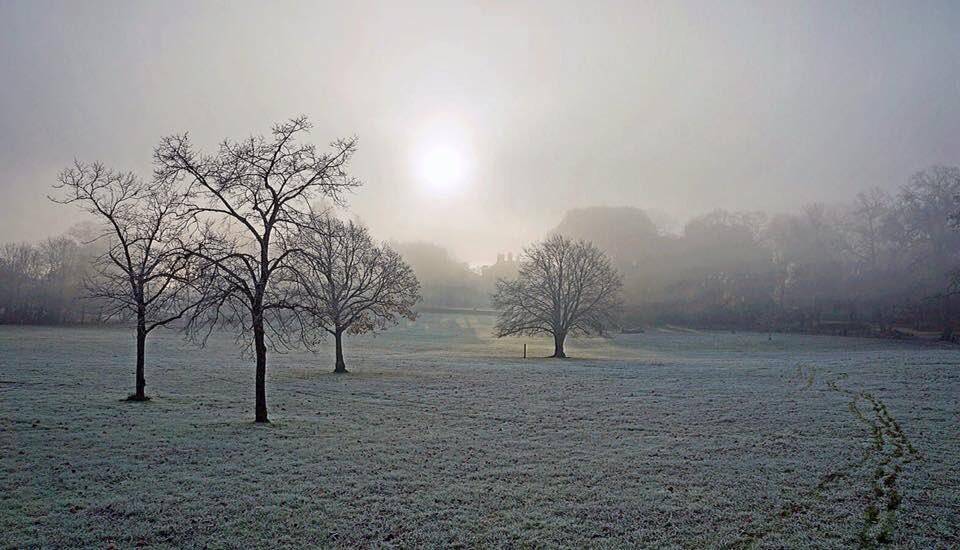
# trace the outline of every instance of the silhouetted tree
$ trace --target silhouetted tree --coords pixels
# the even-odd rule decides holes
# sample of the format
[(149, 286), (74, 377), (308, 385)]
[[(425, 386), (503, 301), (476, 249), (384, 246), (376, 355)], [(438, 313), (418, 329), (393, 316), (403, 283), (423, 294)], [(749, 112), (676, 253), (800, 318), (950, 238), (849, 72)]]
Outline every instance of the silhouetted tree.
[(144, 366), (146, 336), (156, 328), (169, 324), (183, 317), (196, 302), (191, 294), (191, 264), (181, 247), (181, 239), (185, 226), (182, 209), (184, 197), (169, 186), (154, 182), (147, 184), (132, 174), (110, 170), (98, 163), (88, 164), (77, 163), (60, 173), (56, 187), (62, 195), (51, 200), (63, 204), (75, 204), (104, 221), (105, 231), (102, 236), (108, 240), (107, 250), (95, 262), (96, 275), (89, 279), (87, 285), (90, 296), (106, 300), (111, 305), (105, 312), (107, 317), (134, 317), (136, 325), (136, 391), (128, 399), (139, 401), (146, 400)]
[(901, 189), (899, 211), (904, 229), (909, 237), (914, 265), (923, 292), (939, 304), (939, 315), (942, 327), (942, 338), (950, 341), (953, 337), (953, 332), (950, 306), (952, 293), (953, 276), (960, 262), (960, 233), (951, 228), (951, 218), (957, 211), (957, 198), (960, 193), (960, 168), (955, 167), (935, 166), (914, 175), (906, 186)]
[(361, 184), (347, 173), (346, 168), (357, 147), (356, 138), (338, 140), (332, 143), (330, 152), (320, 153), (313, 144), (301, 144), (297, 140), (311, 128), (305, 116), (274, 126), (270, 137), (252, 137), (238, 142), (224, 141), (215, 155), (203, 155), (194, 150), (186, 134), (163, 138), (155, 153), (157, 175), (164, 180), (185, 180), (188, 186), (188, 210), (196, 222), (200, 244), (190, 251), (208, 264), (218, 280), (202, 311), (190, 319), (191, 334), (208, 334), (214, 325), (227, 325), (251, 336), (256, 360), (255, 383), (255, 422), (268, 422), (265, 383), (268, 347), (291, 346), (301, 334), (290, 297), (294, 291), (296, 277), (294, 237), (311, 209), (310, 201), (324, 197), (340, 202), (344, 192)]
[(879, 188), (872, 188), (867, 191), (859, 193), (853, 206), (847, 210), (844, 222), (848, 234), (845, 240), (846, 248), (857, 257), (862, 270), (874, 275), (881, 266), (881, 257), (884, 250), (884, 230), (886, 219), (890, 216), (892, 200), (888, 193)]
[(327, 215), (312, 216), (310, 222), (301, 228), (298, 243), (300, 264), (296, 270), (304, 297), (300, 303), (312, 316), (313, 323), (335, 338), (335, 373), (347, 373), (343, 356), (342, 339), (344, 333), (360, 334), (383, 329), (398, 322), (402, 316), (414, 321), (416, 315), (413, 308), (420, 298), (418, 281), (412, 269), (399, 254), (386, 245), (374, 243), (365, 227)]
[(519, 334), (549, 334), (553, 336), (555, 348), (553, 357), (565, 358), (564, 343), (568, 335), (602, 333), (616, 323), (620, 307), (621, 278), (604, 253), (590, 242), (569, 240), (561, 235), (554, 235), (524, 251), (518, 278), (512, 281), (500, 280), (493, 298), (493, 306), (499, 310), (495, 331), (497, 337)]

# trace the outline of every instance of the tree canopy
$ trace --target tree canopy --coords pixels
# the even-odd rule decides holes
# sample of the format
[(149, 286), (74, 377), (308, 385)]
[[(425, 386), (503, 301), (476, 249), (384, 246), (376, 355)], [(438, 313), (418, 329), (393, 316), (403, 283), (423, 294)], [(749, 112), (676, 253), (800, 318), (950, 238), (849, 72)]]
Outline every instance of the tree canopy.
[(303, 297), (299, 302), (300, 306), (310, 313), (312, 323), (335, 338), (336, 350), (335, 372), (347, 372), (342, 351), (342, 337), (344, 333), (359, 334), (380, 330), (397, 323), (401, 318), (416, 319), (413, 308), (420, 298), (420, 285), (412, 269), (401, 256), (387, 245), (375, 243), (366, 228), (351, 221), (345, 222), (327, 214), (313, 216), (301, 229), (298, 240), (298, 280)]
[(572, 240), (557, 234), (525, 250), (519, 266), (519, 276), (514, 280), (498, 280), (493, 300), (494, 309), (499, 310), (495, 331), (497, 337), (519, 334), (549, 334), (553, 336), (555, 345), (554, 357), (565, 358), (564, 343), (567, 335), (588, 334), (601, 334), (616, 324), (621, 305), (621, 278), (603, 251), (590, 242)]

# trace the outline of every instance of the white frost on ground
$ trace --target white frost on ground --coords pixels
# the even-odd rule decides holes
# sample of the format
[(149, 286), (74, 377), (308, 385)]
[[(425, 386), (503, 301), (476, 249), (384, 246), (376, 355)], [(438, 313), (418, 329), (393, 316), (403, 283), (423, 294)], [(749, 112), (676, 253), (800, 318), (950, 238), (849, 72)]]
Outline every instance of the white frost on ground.
[[(270, 356), (268, 392), (272, 425), (252, 425), (253, 371), (251, 360), (239, 358), (232, 339), (217, 339), (199, 352), (170, 331), (150, 337), (147, 360), (148, 403), (120, 402), (132, 387), (132, 335), (116, 330), (0, 327), (0, 530), (3, 546), (273, 546), (277, 545), (452, 546), (840, 546), (882, 543), (910, 547), (956, 547), (960, 533), (960, 352), (956, 349), (832, 337), (654, 331), (607, 340), (580, 340), (568, 345), (571, 360), (519, 359), (524, 339), (492, 340), (490, 317), (433, 314), (384, 335), (347, 341), (348, 376), (334, 376), (330, 350)], [(549, 354), (549, 342), (528, 339), (531, 354)]]

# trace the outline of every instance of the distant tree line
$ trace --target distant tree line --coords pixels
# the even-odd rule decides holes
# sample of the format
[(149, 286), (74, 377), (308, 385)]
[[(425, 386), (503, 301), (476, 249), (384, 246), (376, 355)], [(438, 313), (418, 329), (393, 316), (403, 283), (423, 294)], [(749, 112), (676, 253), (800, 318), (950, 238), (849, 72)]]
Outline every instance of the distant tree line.
[[(935, 166), (914, 175), (895, 192), (874, 188), (860, 193), (847, 204), (813, 203), (799, 206), (796, 212), (780, 214), (718, 210), (699, 216), (674, 229), (657, 214), (630, 207), (599, 207), (570, 210), (551, 233), (595, 243), (608, 255), (623, 278), (624, 314), (622, 322), (626, 328), (669, 323), (704, 327), (816, 332), (856, 335), (906, 336), (912, 331), (934, 332), (950, 340), (960, 325), (960, 168)], [(443, 248), (429, 243), (397, 244), (423, 283), (424, 305), (459, 308), (488, 308), (496, 280), (517, 277), (517, 263), (479, 272), (456, 260)]]
[(808, 204), (793, 214), (715, 211), (689, 221), (678, 235), (661, 231), (642, 210), (631, 208), (590, 208), (570, 211), (555, 232), (593, 241), (610, 254), (623, 277), (627, 306), (624, 323), (640, 325), (666, 323), (719, 327), (898, 336), (913, 330), (938, 332), (943, 339), (952, 339), (960, 321), (960, 229), (960, 168), (936, 166), (916, 174), (894, 194), (877, 188), (860, 193), (852, 203), (840, 205)]
[(94, 260), (100, 253), (98, 244), (88, 242), (89, 226), (79, 225), (63, 236), (50, 238), (38, 243), (9, 243), (0, 245), (0, 324), (39, 324), (44, 325), (102, 323), (106, 318), (106, 303), (100, 300), (86, 299), (84, 282), (93, 272)]
[[(952, 339), (960, 321), (960, 168), (936, 166), (915, 174), (899, 190), (868, 189), (846, 204), (809, 203), (788, 214), (714, 211), (690, 220), (678, 230), (667, 230), (645, 211), (627, 207), (570, 210), (552, 233), (593, 242), (607, 254), (623, 278), (625, 327), (670, 323), (711, 327), (901, 336), (910, 331), (932, 331)], [(104, 300), (81, 299), (84, 279), (89, 276), (102, 243), (89, 241), (91, 229), (83, 226), (62, 237), (35, 244), (8, 244), (0, 248), (0, 322), (49, 324), (102, 322), (110, 318)], [(497, 279), (513, 279), (519, 270), (516, 262), (499, 262), (481, 272), (456, 259), (445, 248), (429, 243), (390, 243), (411, 266), (422, 286), (423, 306), (489, 309)]]

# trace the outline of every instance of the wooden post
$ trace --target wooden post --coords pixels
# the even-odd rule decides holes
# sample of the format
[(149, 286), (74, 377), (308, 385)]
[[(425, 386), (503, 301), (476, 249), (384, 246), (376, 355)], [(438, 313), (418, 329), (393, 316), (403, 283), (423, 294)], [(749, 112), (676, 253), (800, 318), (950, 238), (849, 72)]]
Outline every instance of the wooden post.
[(523, 347), (523, 358), (526, 358), (527, 356), (527, 344), (525, 343)]

